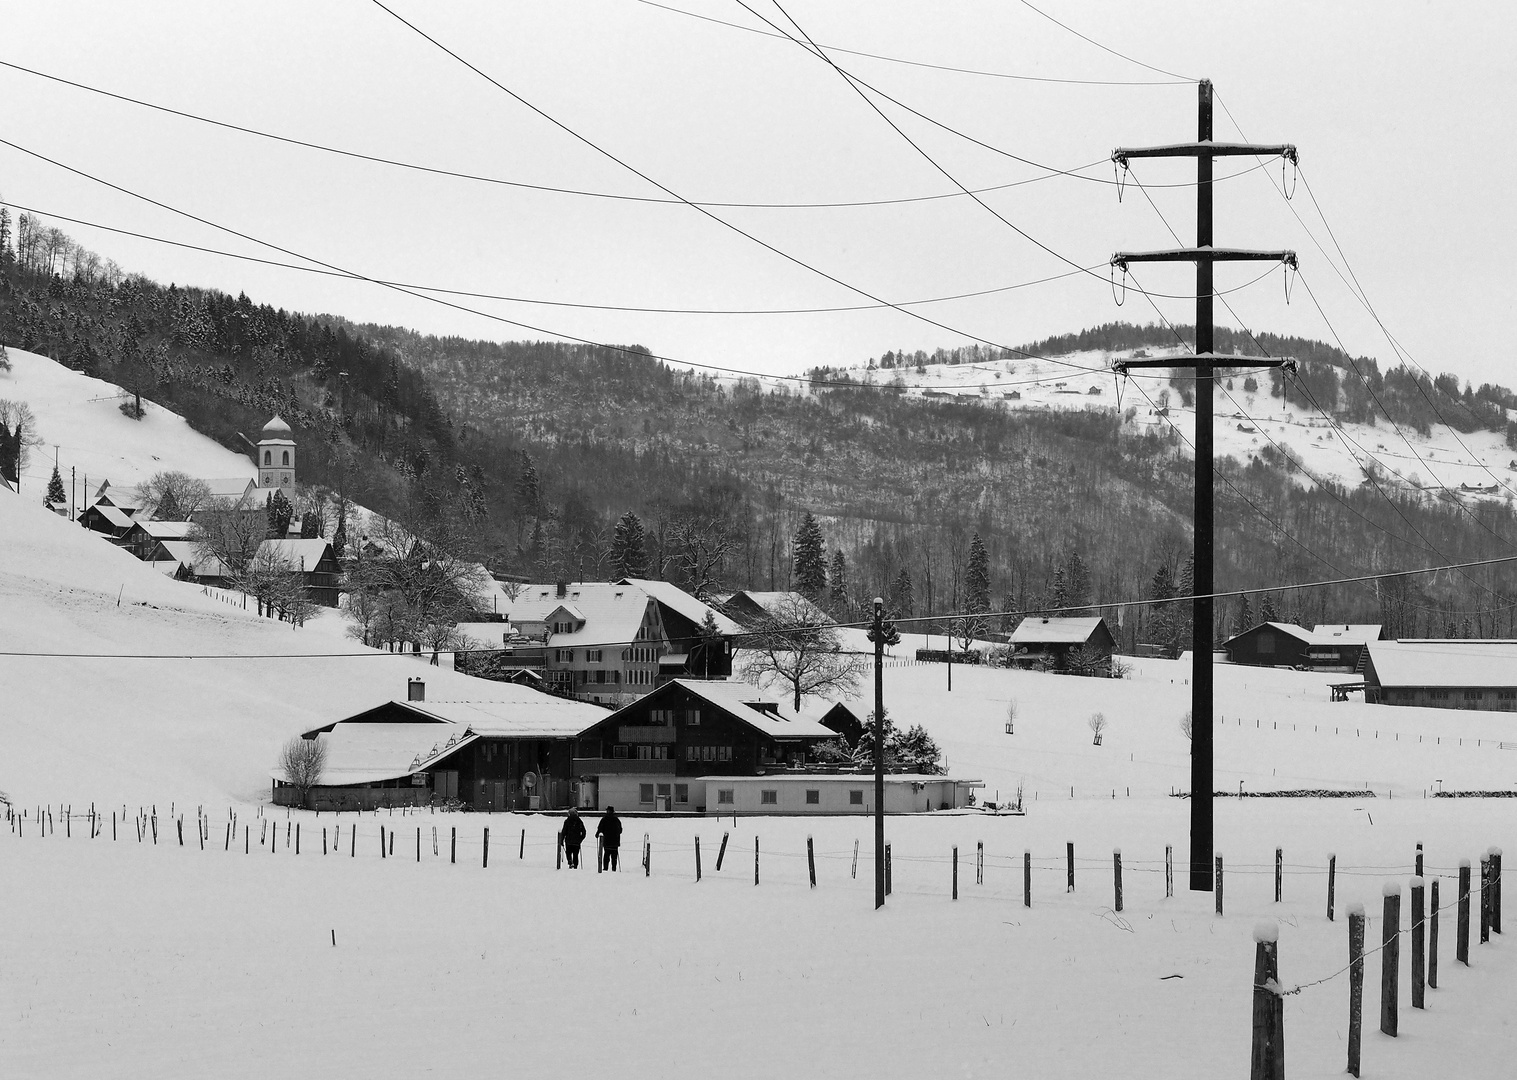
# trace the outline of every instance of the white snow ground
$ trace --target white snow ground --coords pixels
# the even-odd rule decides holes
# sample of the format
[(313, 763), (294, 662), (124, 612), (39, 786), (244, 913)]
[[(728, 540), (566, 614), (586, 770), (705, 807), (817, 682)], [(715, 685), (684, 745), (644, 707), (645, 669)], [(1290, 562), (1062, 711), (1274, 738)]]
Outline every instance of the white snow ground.
[[(1287, 987), (1327, 979), (1284, 999), (1290, 1076), (1339, 1076), (1347, 1007), (1343, 905), (1365, 902), (1376, 942), (1381, 882), (1408, 877), (1417, 841), (1450, 904), (1457, 864), (1513, 837), (1517, 800), (1424, 799), (1426, 788), (1510, 787), (1517, 778), (1517, 733), (1511, 716), (1329, 703), (1322, 676), (1224, 668), (1219, 673), (1218, 786), (1371, 786), (1377, 798), (1218, 801), (1218, 846), (1228, 863), (1226, 916), (1214, 916), (1209, 894), (1163, 893), (1164, 846), (1185, 859), (1188, 803), (1166, 793), (1188, 783), (1183, 664), (1140, 660), (1131, 680), (1107, 681), (956, 667), (950, 695), (944, 667), (899, 661), (885, 671), (887, 703), (898, 723), (922, 722), (944, 746), (954, 774), (983, 778), (1004, 799), (1024, 781), (1027, 815), (942, 814), (890, 821), (894, 893), (882, 913), (871, 910), (869, 822), (861, 818), (628, 819), (627, 874), (555, 871), (555, 818), (538, 815), (275, 815), (278, 849), (260, 843), (267, 766), (287, 735), (400, 693), (407, 675), (423, 673), (431, 696), (469, 696), (467, 677), (354, 646), (320, 623), (300, 630), (251, 616), (152, 570), (21, 497), (0, 491), (0, 653), (71, 653), (0, 657), (0, 785), (21, 815), (1, 834), (0, 1055), (7, 1075), (44, 1078), (484, 1073), (639, 1076), (714, 1068), (733, 1076), (1217, 1077), (1247, 1070), (1254, 922), (1281, 922), (1281, 976)], [(1365, 1076), (1506, 1077), (1517, 1050), (1510, 1005), (1514, 958), (1504, 938), (1473, 948), (1473, 969), (1452, 965), (1452, 912), (1444, 912), (1440, 989), (1414, 1014), (1403, 947), (1401, 1038), (1376, 1034), (1378, 959), (1367, 964)], [(1328, 853), (1338, 854), (1338, 921), (1324, 918)], [(1113, 911), (1112, 848), (1123, 850), (1127, 907)], [(1020, 906), (1022, 851), (1034, 855), (1033, 908)], [(157, 810), (158, 841), (136, 839), (137, 807)], [(1286, 852), (1285, 900), (1273, 903), (1273, 852)], [(1077, 844), (1077, 890), (1064, 891), (1064, 843)], [(1102, 747), (1094, 747), (1085, 720), (1096, 709), (1111, 720)], [(237, 655), (243, 659), (131, 659), (140, 653)], [(323, 831), (341, 824), (340, 853), (321, 856)], [(395, 858), (379, 858), (379, 828), (396, 829)], [(116, 817), (91, 839), (85, 806)], [(807, 886), (806, 837), (817, 849), (817, 889)], [(652, 875), (636, 872), (643, 834), (652, 844)], [(950, 900), (952, 846), (960, 855), (959, 901)], [(694, 883), (694, 837), (701, 837), (705, 880)], [(204, 805), (210, 822), (202, 851), (194, 813)], [(985, 883), (975, 883), (976, 843), (985, 844)], [(41, 834), (36, 815), (47, 803), (57, 831)], [(282, 831), (299, 823), (303, 846), (294, 855)], [(250, 851), (227, 843), (233, 813)], [(1003, 730), (1009, 700), (1019, 703), (1015, 734)], [(459, 829), (459, 864), (448, 863), (450, 828)], [(760, 842), (761, 884), (753, 885), (754, 837)], [(483, 829), (491, 829), (490, 866), (482, 867)]]

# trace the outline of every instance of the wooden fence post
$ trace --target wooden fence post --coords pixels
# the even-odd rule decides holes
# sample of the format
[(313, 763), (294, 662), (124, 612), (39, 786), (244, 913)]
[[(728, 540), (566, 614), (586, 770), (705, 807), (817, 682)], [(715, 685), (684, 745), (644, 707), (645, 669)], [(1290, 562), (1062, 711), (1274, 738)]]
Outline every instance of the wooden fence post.
[(1279, 904), (1282, 900), (1283, 880), (1283, 848), (1277, 847), (1275, 853), (1275, 902)]
[(1489, 851), (1492, 895), (1491, 914), (1491, 928), (1494, 933), (1501, 934), (1502, 852), (1501, 847), (1492, 847)]
[(719, 849), (718, 858), (716, 864), (715, 871), (720, 872), (730, 833), (724, 832), (722, 840)]
[(416, 860), (419, 864), (421, 860), (421, 829), (419, 825), (416, 830)]
[(1278, 978), (1278, 926), (1271, 922), (1261, 922), (1255, 926), (1256, 957), (1253, 984), (1252, 1039), (1250, 1065), (1250, 1080), (1284, 1080), (1283, 1043), (1283, 1007)]
[(488, 864), (488, 852), (489, 828), (485, 826), (483, 833), (482, 868), (487, 868)]
[(1115, 912), (1120, 913), (1123, 909), (1123, 889), (1122, 872), (1121, 851), (1118, 847), (1113, 854), (1114, 888)]
[(456, 864), (457, 826), (451, 827), (450, 850), (450, 864)]
[(696, 880), (698, 883), (701, 879), (702, 873), (700, 843), (700, 836), (695, 836), (694, 841)]
[(250, 834), (248, 825), (244, 825), (245, 855), (250, 853)]
[(1383, 887), (1384, 904), (1383, 909), (1381, 983), (1381, 1016), (1380, 1029), (1384, 1034), (1394, 1037), (1398, 1035), (1398, 994), (1400, 906), (1400, 886), (1398, 882), (1388, 880)]
[(755, 865), (754, 878), (756, 887), (760, 881), (760, 867), (759, 863), (760, 855), (759, 838), (756, 834), (755, 839)]
[(1490, 875), (1490, 861), (1487, 857), (1481, 859), (1480, 865), (1479, 932), (1479, 942), (1483, 944), (1489, 942), (1490, 924), (1490, 904), (1491, 898)]
[(807, 851), (808, 867), (810, 882), (810, 887), (814, 889), (816, 886), (816, 876), (813, 840), (812, 836), (808, 834), (807, 841)]
[(1427, 987), (1436, 989), (1438, 985), (1437, 979), (1439, 924), (1439, 881), (1435, 878), (1431, 883), (1427, 967)]
[(643, 857), (642, 861), (645, 869), (645, 877), (651, 876), (651, 843), (649, 838), (649, 834), (645, 833), (643, 849)]
[(1424, 876), (1424, 858), (1423, 843), (1417, 842), (1415, 850), (1415, 868), (1414, 872), (1415, 876), (1420, 877)]
[(382, 859), (386, 857), (385, 828), (384, 824), (379, 824), (379, 834)]
[(885, 844), (885, 891), (886, 895), (890, 895), (893, 891), (892, 870), (892, 847), (890, 843)]
[(1426, 959), (1425, 942), (1426, 928), (1424, 923), (1425, 909), (1424, 879), (1415, 876), (1411, 881), (1411, 1004), (1414, 1009), (1425, 1009), (1425, 967)]
[(976, 885), (983, 885), (984, 853), (984, 848), (983, 841), (979, 841), (977, 845), (976, 870)]
[(1215, 912), (1218, 917), (1223, 916), (1224, 912), (1224, 863), (1222, 854), (1215, 854), (1215, 879), (1214, 886)]
[[(181, 815), (176, 822), (176, 827), (179, 846), (183, 846), (183, 819)], [(68, 834), (68, 827), (66, 818), (66, 837)]]
[(1350, 973), (1348, 1048), (1347, 1071), (1354, 1077), (1360, 1077), (1360, 1056), (1362, 1033), (1364, 962), (1365, 915), (1362, 903), (1352, 902), (1346, 908), (1349, 926), (1349, 949)]
[(856, 837), (854, 848), (851, 871), (852, 878), (856, 879), (859, 849), (860, 843)]
[(1328, 872), (1327, 905), (1327, 917), (1329, 921), (1334, 921), (1336, 860), (1336, 854), (1330, 854)]
[(952, 899), (956, 901), (958, 897), (958, 849), (957, 845), (953, 845), (952, 850)]
[(1172, 898), (1173, 894), (1173, 850), (1172, 845), (1166, 845), (1165, 858), (1165, 898)]
[(1075, 873), (1074, 846), (1073, 842), (1068, 842), (1066, 846), (1067, 878), (1067, 887), (1066, 891), (1071, 893), (1075, 891)]
[(1030, 850), (1024, 850), (1023, 870), (1024, 898), (1024, 907), (1031, 908), (1031, 861)]
[(521, 830), (521, 835), (519, 853), (519, 861), (524, 860), (525, 834), (525, 830), (524, 826)]
[(1460, 860), (1457, 906), (1456, 937), (1456, 961), (1469, 967), (1471, 865), (1468, 858)]

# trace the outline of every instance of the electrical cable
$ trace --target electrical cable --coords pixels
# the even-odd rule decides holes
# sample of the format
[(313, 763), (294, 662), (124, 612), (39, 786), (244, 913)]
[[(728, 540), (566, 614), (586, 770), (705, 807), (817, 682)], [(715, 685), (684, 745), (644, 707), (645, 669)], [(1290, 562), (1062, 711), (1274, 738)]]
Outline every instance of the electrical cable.
[[(830, 45), (825, 45), (829, 51), (915, 67), (1002, 79), (1059, 84), (1114, 86), (1164, 86), (1190, 84), (1196, 81), (1177, 76), (1166, 80), (1101, 80), (1038, 76), (984, 70), (918, 61)], [(636, 0), (645, 5), (691, 18), (767, 37), (780, 37), (781, 35), (650, 0)]]
[(1112, 55), (1145, 69), (1168, 76), (1180, 82), (1192, 84), (1197, 83), (1197, 79), (1180, 75), (1146, 63), (1114, 49), (1074, 29), (1035, 6), (1027, 0), (1019, 0), (1024, 6), (1078, 38)]

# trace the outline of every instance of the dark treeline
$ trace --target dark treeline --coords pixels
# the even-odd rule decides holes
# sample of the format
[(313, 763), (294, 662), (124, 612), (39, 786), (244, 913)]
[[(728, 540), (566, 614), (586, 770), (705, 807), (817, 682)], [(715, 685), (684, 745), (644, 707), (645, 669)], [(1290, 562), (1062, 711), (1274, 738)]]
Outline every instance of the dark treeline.
[[(1021, 611), (1093, 605), (1119, 623), (1122, 644), (1187, 637), (1171, 605), (1154, 609), (1123, 603), (1183, 594), (1190, 546), (1191, 465), (1178, 441), (1124, 422), (1111, 411), (1011, 410), (1003, 403), (910, 397), (887, 387), (767, 389), (755, 380), (723, 380), (672, 370), (638, 347), (614, 349), (546, 342), (483, 343), (287, 312), (214, 291), (159, 285), (79, 254), (27, 261), (0, 244), (0, 338), (139, 392), (184, 414), (193, 426), (235, 450), (276, 411), (291, 424), (302, 447), (302, 478), (388, 513), (425, 487), (433, 500), (465, 498), (483, 524), (490, 569), (529, 578), (603, 578), (613, 573), (616, 523), (634, 513), (646, 537), (646, 573), (708, 590), (793, 587), (791, 543), (806, 513), (814, 513), (825, 538), (829, 580), (825, 599), (841, 617), (861, 613), (873, 595), (888, 596), (902, 616), (965, 610), (973, 536), (984, 541), (994, 608)], [(1372, 487), (1303, 489), (1275, 463), (1220, 461), (1217, 586), (1251, 591), (1247, 612), (1237, 599), (1219, 603), (1217, 636), (1263, 610), (1304, 621), (1388, 622), (1401, 634), (1510, 634), (1517, 575), (1496, 568), (1298, 592), (1272, 592), (1285, 583), (1510, 554), (1514, 520), (1509, 504), (1471, 507), (1400, 496), (1393, 506)], [(1117, 325), (1036, 345), (1028, 352), (1163, 345), (1158, 330)], [(1315, 355), (1327, 346), (1259, 335), (1270, 350)], [(980, 349), (960, 356), (961, 363), (997, 358)]]

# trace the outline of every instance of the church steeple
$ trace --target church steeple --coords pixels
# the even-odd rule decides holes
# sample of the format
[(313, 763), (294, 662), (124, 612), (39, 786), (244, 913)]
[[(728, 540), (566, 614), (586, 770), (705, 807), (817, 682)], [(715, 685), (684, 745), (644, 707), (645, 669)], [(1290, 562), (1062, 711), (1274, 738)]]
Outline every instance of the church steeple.
[(263, 427), (257, 447), (258, 488), (269, 491), (282, 490), (288, 498), (293, 497), (295, 482), (295, 456), (296, 446), (290, 426), (277, 415)]

